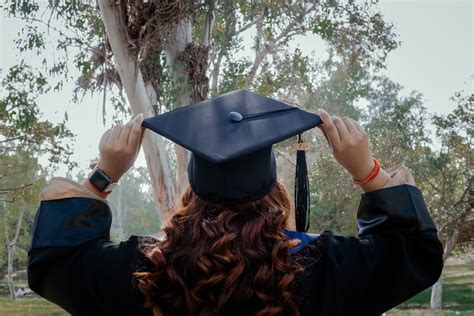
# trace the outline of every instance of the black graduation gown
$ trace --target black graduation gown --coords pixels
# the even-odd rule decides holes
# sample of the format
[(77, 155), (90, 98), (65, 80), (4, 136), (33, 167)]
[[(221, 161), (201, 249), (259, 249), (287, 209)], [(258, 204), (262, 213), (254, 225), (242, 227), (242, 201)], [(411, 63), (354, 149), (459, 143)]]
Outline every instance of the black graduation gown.
[[(433, 284), (439, 277), (443, 266), (441, 245), (438, 239), (436, 230), (419, 189), (410, 185), (401, 185), (362, 194), (357, 216), (360, 237), (339, 236), (327, 231), (320, 235), (286, 232), (292, 238), (299, 238), (303, 242), (291, 252), (298, 252), (308, 258), (306, 269), (297, 279), (292, 287), (301, 315), (377, 315), (394, 307)], [(104, 201), (88, 197), (68, 197), (57, 199), (42, 200), (36, 216), (32, 244), (29, 252), (28, 281), (31, 289), (74, 315), (152, 315), (151, 311), (143, 308), (143, 298), (133, 282), (132, 273), (144, 267), (144, 257), (138, 248), (141, 239), (136, 236), (117, 244), (109, 241), (109, 231), (112, 219), (110, 209)], [(233, 310), (233, 313), (243, 315), (242, 311)]]

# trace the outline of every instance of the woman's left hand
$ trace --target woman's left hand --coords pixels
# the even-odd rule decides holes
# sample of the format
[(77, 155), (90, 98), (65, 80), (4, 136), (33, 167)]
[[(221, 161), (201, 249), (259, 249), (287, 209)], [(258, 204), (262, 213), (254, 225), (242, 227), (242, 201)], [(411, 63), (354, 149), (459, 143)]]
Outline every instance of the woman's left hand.
[(143, 121), (143, 115), (140, 114), (133, 120), (124, 125), (120, 124), (115, 126), (104, 133), (99, 144), (100, 158), (97, 167), (101, 169), (110, 177), (113, 182), (117, 182), (124, 173), (132, 166), (136, 159), (139, 151), (144, 130), (141, 125)]

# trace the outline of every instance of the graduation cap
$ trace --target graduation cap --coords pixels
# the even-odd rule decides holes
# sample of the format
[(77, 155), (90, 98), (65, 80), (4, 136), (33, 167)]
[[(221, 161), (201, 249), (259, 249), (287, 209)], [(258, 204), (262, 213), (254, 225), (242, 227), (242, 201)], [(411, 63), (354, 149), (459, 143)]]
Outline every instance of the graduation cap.
[[(265, 196), (276, 182), (276, 163), (272, 145), (293, 136), (297, 135), (322, 123), (319, 116), (264, 96), (245, 90), (237, 90), (206, 101), (184, 107), (153, 117), (148, 118), (143, 121), (144, 126), (180, 145), (192, 152), (188, 166), (188, 177), (192, 190), (202, 199), (212, 203), (225, 204), (239, 204), (254, 201)], [(304, 231), (308, 230), (307, 217), (309, 210), (309, 190), (304, 148), (300, 135), (298, 148), (295, 186), (296, 218), (297, 230)]]

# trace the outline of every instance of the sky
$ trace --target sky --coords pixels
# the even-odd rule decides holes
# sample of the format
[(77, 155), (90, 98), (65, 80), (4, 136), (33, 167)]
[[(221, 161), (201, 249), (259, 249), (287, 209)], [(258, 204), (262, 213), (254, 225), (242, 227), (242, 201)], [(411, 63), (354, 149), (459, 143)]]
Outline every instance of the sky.
[[(421, 92), (424, 97), (424, 104), (431, 113), (449, 113), (456, 105), (448, 100), (455, 92), (463, 90), (474, 92), (472, 76), (474, 74), (473, 57), (474, 52), (473, 29), (474, 0), (432, 0), (380, 0), (379, 7), (385, 20), (394, 23), (401, 44), (399, 48), (388, 55), (385, 74), (394, 81), (400, 83), (404, 88), (404, 93), (409, 94), (413, 89)], [(97, 156), (97, 145), (102, 134), (110, 125), (102, 126), (102, 94), (85, 97), (81, 105), (70, 102), (75, 83), (69, 83), (59, 92), (52, 92), (39, 98), (38, 103), (45, 119), (58, 122), (63, 119), (65, 109), (69, 116), (68, 127), (77, 135), (74, 144), (74, 153), (72, 159), (79, 163), (79, 169), (85, 169), (89, 161)], [(19, 61), (12, 42), (22, 26), (21, 21), (2, 17), (0, 24), (0, 57), (2, 73)], [(292, 43), (299, 46), (304, 53), (324, 54), (322, 41), (316, 38), (300, 37)], [(64, 176), (68, 170), (64, 168), (60, 168), (57, 175)], [(138, 160), (138, 165), (145, 165), (142, 153)], [(40, 56), (34, 62), (40, 63), (45, 56)], [(56, 53), (49, 50), (46, 55)], [(249, 41), (248, 49), (252, 45)]]
[(474, 1), (462, 0), (429, 1), (425, 0), (409, 1), (382, 0), (379, 6), (385, 19), (395, 24), (395, 32), (399, 34), (402, 45), (388, 56), (386, 74), (393, 80), (402, 84), (405, 88), (405, 92), (416, 90), (422, 92), (425, 97), (425, 104), (431, 112), (446, 113), (453, 109), (454, 105), (448, 100), (456, 92), (462, 90), (473, 91), (473, 80), (469, 80), (474, 73), (473, 58), (474, 51), (473, 28)]

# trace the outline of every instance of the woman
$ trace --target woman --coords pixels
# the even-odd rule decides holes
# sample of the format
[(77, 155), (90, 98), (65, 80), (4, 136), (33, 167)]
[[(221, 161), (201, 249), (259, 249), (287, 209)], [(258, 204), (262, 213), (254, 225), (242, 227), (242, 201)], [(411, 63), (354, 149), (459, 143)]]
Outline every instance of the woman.
[[(347, 118), (330, 117), (326, 112), (320, 110), (321, 127), (332, 149), (335, 158), (364, 190), (358, 211), (359, 238), (334, 235), (329, 231), (316, 235), (287, 230), (292, 204), (284, 185), (277, 180), (271, 144), (320, 124), (319, 117), (247, 92), (237, 92), (143, 121), (142, 115), (124, 126), (118, 125), (104, 134), (99, 144), (100, 158), (96, 170), (83, 185), (55, 177), (42, 193), (42, 202), (35, 221), (35, 230), (29, 257), (28, 277), (30, 286), (34, 291), (75, 315), (376, 315), (390, 309), (433, 284), (442, 271), (442, 248), (420, 191), (416, 188), (409, 172), (402, 166), (385, 173), (370, 155), (366, 134), (356, 122)], [(106, 198), (111, 186), (133, 165), (140, 146), (143, 125), (193, 151), (188, 167), (190, 186), (182, 196), (179, 206), (164, 230), (164, 240), (134, 236), (116, 245), (109, 240), (111, 217)]]

